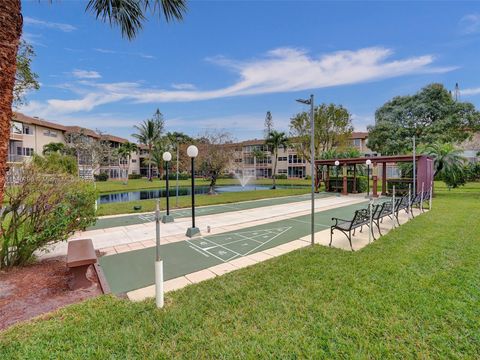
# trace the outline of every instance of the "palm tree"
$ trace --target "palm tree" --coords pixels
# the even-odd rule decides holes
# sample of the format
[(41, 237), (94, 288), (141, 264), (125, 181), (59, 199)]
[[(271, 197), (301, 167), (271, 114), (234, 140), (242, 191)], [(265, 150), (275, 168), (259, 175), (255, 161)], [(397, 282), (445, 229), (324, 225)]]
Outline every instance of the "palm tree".
[(139, 125), (135, 125), (134, 128), (137, 129), (137, 133), (131, 135), (137, 139), (140, 144), (147, 146), (148, 150), (148, 177), (149, 181), (152, 181), (151, 171), (152, 159), (152, 151), (155, 143), (160, 141), (163, 130), (163, 120), (161, 114), (158, 109), (153, 119), (149, 119), (145, 121)]
[(128, 176), (130, 169), (131, 155), (132, 153), (137, 151), (137, 146), (135, 143), (127, 142), (122, 144), (121, 145), (117, 151), (118, 157), (119, 155), (120, 160), (125, 159), (126, 159), (127, 163), (127, 173), (125, 179), (127, 184), (128, 180)]
[(288, 139), (286, 136), (285, 132), (279, 132), (274, 130), (270, 132), (266, 140), (266, 144), (271, 150), (274, 156), (274, 165), (272, 177), (273, 181), (272, 189), (276, 189), (276, 173), (278, 158), (278, 152), (279, 148), (285, 149), (288, 144)]
[(151, 159), (148, 160), (149, 164), (155, 166), (157, 170), (157, 172), (159, 179), (162, 179), (163, 173), (163, 159), (164, 147), (162, 143), (161, 142), (157, 142), (154, 146), (152, 150), (152, 154)]
[[(3, 199), (3, 191), (7, 166), (7, 155), (12, 115), (13, 91), (15, 82), (16, 66), (16, 58), (22, 32), (23, 20), (21, 12), (21, 0), (0, 0), (0, 87), (1, 91), (0, 96), (0, 204)], [(186, 0), (88, 0), (86, 10), (92, 12), (99, 19), (121, 29), (122, 36), (130, 40), (135, 38), (147, 19), (146, 14), (150, 13), (157, 14), (168, 22), (182, 19), (187, 9)]]
[(421, 153), (428, 155), (434, 158), (434, 177), (437, 177), (443, 180), (449, 188), (454, 187), (454, 188), (465, 183), (465, 166), (467, 159), (462, 154), (463, 150), (455, 148), (451, 143), (445, 143), (443, 144), (438, 143), (434, 144), (428, 145), (423, 149), (419, 149)]

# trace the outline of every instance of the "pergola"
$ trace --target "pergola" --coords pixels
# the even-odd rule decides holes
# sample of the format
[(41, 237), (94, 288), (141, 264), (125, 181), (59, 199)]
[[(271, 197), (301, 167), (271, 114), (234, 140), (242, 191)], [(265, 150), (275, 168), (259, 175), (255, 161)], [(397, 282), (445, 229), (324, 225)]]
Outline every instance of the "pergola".
[[(342, 177), (341, 192), (344, 196), (348, 194), (348, 186), (347, 167), (353, 167), (353, 192), (356, 192), (357, 186), (357, 165), (365, 165), (367, 159), (371, 160), (372, 171), (371, 171), (373, 183), (372, 188), (372, 193), (374, 197), (378, 196), (377, 188), (378, 178), (378, 165), (382, 164), (382, 174), (381, 178), (382, 182), (381, 193), (384, 196), (387, 192), (387, 164), (408, 163), (412, 163), (414, 159), (412, 155), (401, 155), (397, 156), (360, 157), (355, 158), (320, 160), (315, 160), (316, 186), (318, 189), (322, 180), (319, 175), (320, 173), (319, 168), (323, 166), (327, 167), (325, 182), (327, 191), (329, 191), (330, 177), (330, 167), (336, 168), (335, 161), (339, 161), (338, 169)], [(425, 190), (429, 189), (433, 182), (434, 170), (433, 164), (434, 164), (433, 158), (426, 155), (415, 155), (416, 169), (416, 187), (417, 191), (421, 189), (423, 184)]]

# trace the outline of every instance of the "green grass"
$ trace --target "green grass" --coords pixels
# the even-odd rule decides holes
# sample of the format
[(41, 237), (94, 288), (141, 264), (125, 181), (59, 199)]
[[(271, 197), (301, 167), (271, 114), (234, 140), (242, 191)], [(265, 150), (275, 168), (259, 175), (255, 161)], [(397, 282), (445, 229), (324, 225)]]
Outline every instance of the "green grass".
[[(240, 192), (222, 193), (215, 195), (196, 195), (195, 200), (196, 206), (201, 206), (223, 204), (236, 202), (272, 198), (299, 195), (309, 193), (310, 188), (306, 187), (304, 188), (281, 189), (271, 190), (261, 190)], [(139, 212), (154, 211), (157, 200), (154, 199), (150, 200), (143, 200), (105, 204), (99, 205), (97, 213), (98, 216), (132, 213)], [(187, 208), (191, 206), (191, 200), (190, 196), (179, 196), (178, 208)], [(166, 209), (166, 199), (161, 197), (160, 202), (161, 209)], [(170, 200), (171, 209), (175, 209), (175, 199), (173, 196)], [(132, 208), (139, 205), (143, 207), (140, 211), (136, 211)]]
[(156, 310), (153, 300), (139, 303), (105, 296), (66, 308), (34, 321), (16, 326), (0, 334), (0, 355), (4, 359), (43, 358), (146, 358), (353, 358), (357, 359), (384, 358), (480, 358), (480, 184), (470, 184), (465, 188), (449, 191), (439, 186), (432, 211), (416, 218), (360, 251), (354, 253), (320, 246), (300, 250), (166, 295), (166, 309)]
[[(128, 184), (124, 184), (124, 181), (112, 180), (104, 182), (96, 182), (96, 186), (99, 193), (107, 193), (127, 191), (153, 189), (163, 188), (166, 187), (165, 180), (161, 180), (155, 179), (151, 182), (146, 179), (134, 179), (128, 180)], [(288, 186), (293, 185), (303, 185), (307, 186), (311, 184), (311, 180), (295, 179), (290, 179), (286, 180), (282, 179), (277, 179), (277, 185), (284, 185)], [(237, 179), (219, 179), (216, 185), (238, 185), (239, 183)], [(260, 185), (272, 185), (272, 179), (260, 179), (252, 183)], [(205, 186), (209, 185), (209, 180), (197, 179), (195, 181), (196, 185), (200, 186), (204, 185)], [(179, 180), (179, 186), (187, 187), (191, 186), (191, 180)], [(175, 180), (170, 180), (170, 186), (175, 186), (176, 182)]]

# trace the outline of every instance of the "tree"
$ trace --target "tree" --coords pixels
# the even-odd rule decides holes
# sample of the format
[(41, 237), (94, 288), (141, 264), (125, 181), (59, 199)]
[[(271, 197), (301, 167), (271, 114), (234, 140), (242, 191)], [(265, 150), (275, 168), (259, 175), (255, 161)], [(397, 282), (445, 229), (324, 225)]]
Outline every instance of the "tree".
[(267, 111), (264, 124), (264, 137), (266, 138), (269, 136), (270, 132), (274, 130), (273, 125), (273, 120), (272, 115), (270, 111)]
[[(64, 241), (76, 231), (84, 229), (95, 222), (95, 208), (96, 192), (92, 184), (80, 179), (76, 176), (67, 174), (62, 169), (44, 168), (39, 166), (34, 162), (29, 162), (21, 165), (20, 178), (19, 184), (6, 188), (6, 203), (0, 216), (0, 269), (28, 263), (34, 256), (35, 251), (45, 249), (49, 246), (58, 242)], [(53, 156), (62, 156), (57, 153)]]
[(369, 133), (368, 142), (371, 149), (385, 155), (402, 154), (412, 151), (412, 139), (415, 134), (417, 144), (426, 144), (456, 142), (461, 142), (470, 138), (475, 132), (480, 130), (480, 114), (471, 103), (455, 101), (442, 84), (430, 84), (413, 95), (394, 97), (375, 112), (375, 125), (368, 127)]
[(220, 131), (211, 131), (206, 133), (201, 137), (202, 142), (197, 144), (199, 148), (199, 154), (198, 159), (201, 171), (203, 171), (204, 175), (210, 180), (209, 189), (209, 194), (215, 194), (214, 187), (218, 178), (227, 167), (233, 155), (234, 149), (230, 144), (232, 143), (231, 135), (227, 132)]
[(70, 149), (71, 153), (77, 158), (77, 162), (80, 168), (85, 172), (91, 171), (92, 176), (98, 171), (101, 166), (107, 165), (118, 160), (118, 155), (114, 148), (112, 148), (109, 141), (103, 138), (101, 134), (97, 137), (89, 136), (83, 129), (78, 132), (69, 132), (65, 134), (67, 145)]
[(273, 185), (272, 183), (272, 189), (276, 189), (276, 172), (278, 160), (278, 150), (281, 148), (285, 149), (288, 145), (288, 139), (284, 132), (279, 132), (274, 130), (270, 132), (266, 140), (267, 145), (271, 150), (273, 154), (274, 158), (274, 166), (272, 176)]
[(25, 96), (26, 92), (30, 90), (37, 90), (41, 87), (38, 82), (38, 75), (31, 70), (31, 63), (35, 55), (35, 53), (32, 46), (22, 39), (19, 45), (17, 56), (17, 64), (13, 94), (14, 98), (12, 104), (16, 107), (26, 103)]
[(139, 125), (135, 125), (134, 127), (137, 131), (137, 133), (131, 135), (137, 139), (140, 144), (147, 146), (148, 150), (148, 177), (149, 181), (152, 181), (151, 164), (152, 166), (152, 151), (155, 143), (159, 142), (164, 129), (164, 122), (162, 113), (157, 109), (152, 119), (148, 119)]
[(150, 165), (154, 165), (157, 170), (158, 178), (162, 180), (163, 174), (164, 162), (163, 157), (163, 153), (169, 149), (169, 146), (165, 138), (163, 137), (154, 144), (152, 151), (152, 155), (150, 160), (147, 160), (152, 164)]
[[(133, 152), (137, 152), (137, 144), (126, 141), (128, 142), (121, 144), (117, 151), (120, 160), (127, 160), (126, 161), (127, 165), (125, 181), (128, 182), (128, 175), (130, 170), (131, 156)], [(119, 162), (122, 163), (121, 161)]]
[(448, 143), (440, 144), (439, 142), (434, 144), (428, 145), (422, 148), (419, 148), (419, 152), (434, 157), (434, 169), (435, 171), (434, 176), (439, 179), (443, 180), (449, 188), (455, 188), (466, 183), (466, 176), (465, 167), (467, 160), (462, 154), (463, 151), (455, 148), (452, 144)]
[(33, 158), (33, 162), (44, 172), (49, 173), (62, 173), (77, 176), (78, 174), (78, 166), (77, 161), (75, 157), (57, 152), (50, 152), (42, 156), (34, 154)]
[[(350, 112), (341, 105), (331, 104), (321, 104), (314, 109), (315, 133), (315, 137), (314, 148), (315, 158), (319, 158), (322, 153), (337, 148), (342, 148), (346, 146), (353, 130)], [(290, 122), (290, 134), (292, 138), (292, 145), (299, 154), (301, 154), (309, 163), (311, 160), (311, 135), (310, 115), (305, 111), (294, 116)]]
[(43, 147), (43, 152), (42, 150), (43, 155), (48, 155), (46, 154), (55, 153), (66, 154), (68, 150), (64, 143), (58, 142), (53, 142), (51, 143), (45, 144)]
[[(16, 58), (22, 32), (23, 18), (21, 12), (21, 0), (1, 0), (0, 5), (0, 122), (0, 203), (2, 203), (5, 180), (10, 130), (10, 124), (12, 117), (13, 92), (15, 83), (16, 69)], [(87, 4), (87, 10), (94, 13), (97, 18), (121, 29), (122, 35), (130, 40), (134, 38), (142, 28), (143, 24), (147, 19), (146, 13), (157, 14), (168, 22), (182, 19), (187, 9), (186, 0), (121, 0), (89, 0)]]

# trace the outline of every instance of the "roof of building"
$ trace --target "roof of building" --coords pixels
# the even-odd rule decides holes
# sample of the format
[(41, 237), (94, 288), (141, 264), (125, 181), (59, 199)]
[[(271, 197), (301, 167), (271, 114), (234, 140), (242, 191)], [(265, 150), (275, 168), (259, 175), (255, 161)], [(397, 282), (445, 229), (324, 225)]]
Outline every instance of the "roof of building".
[(351, 139), (364, 139), (368, 138), (368, 132), (352, 132), (351, 137)]
[(129, 140), (124, 138), (119, 137), (114, 135), (107, 134), (103, 134), (105, 135), (102, 135), (102, 139), (114, 142), (122, 143), (126, 143), (130, 141)]
[(62, 125), (54, 123), (41, 119), (37, 117), (31, 117), (18, 112), (13, 112), (13, 120), (28, 124), (36, 125), (48, 128), (64, 131), (66, 131), (66, 127)]
[(79, 126), (66, 126), (66, 132), (73, 133), (82, 133), (88, 136), (99, 139), (101, 136), (94, 131), (90, 129), (81, 127)]

